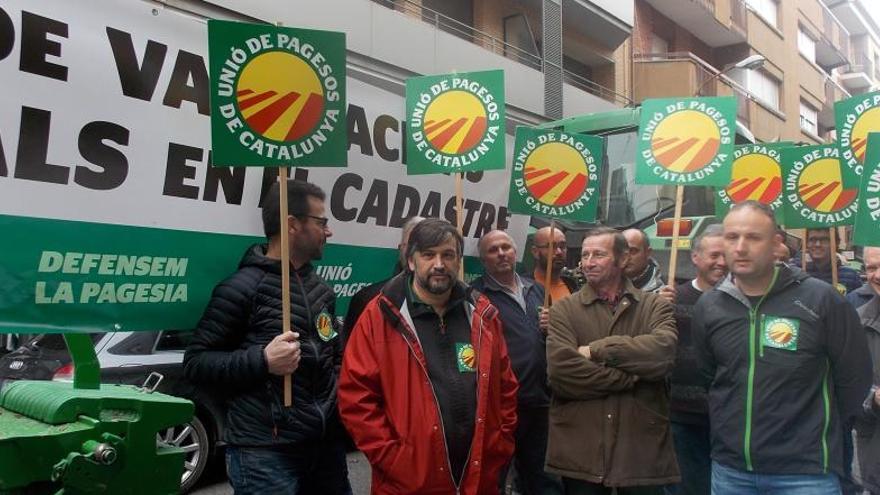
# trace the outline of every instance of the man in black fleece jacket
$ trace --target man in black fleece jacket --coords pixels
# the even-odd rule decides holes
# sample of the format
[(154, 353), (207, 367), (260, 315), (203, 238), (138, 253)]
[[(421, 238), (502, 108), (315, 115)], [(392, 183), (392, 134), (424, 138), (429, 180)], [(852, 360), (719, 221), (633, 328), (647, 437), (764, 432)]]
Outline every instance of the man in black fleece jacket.
[[(288, 223), (291, 275), (290, 280), (292, 332), (283, 334), (279, 189), (276, 183), (269, 191), (263, 207), (263, 222), (268, 244), (255, 245), (247, 250), (237, 271), (216, 287), (184, 357), (185, 375), (195, 383), (222, 391), (229, 400), (225, 435), (228, 479), (237, 493), (351, 494), (337, 408), (336, 393), (341, 351), (334, 316), (335, 294), (316, 273), (310, 261), (321, 258), (326, 239), (331, 236), (325, 215), (324, 192), (313, 184), (292, 179), (288, 183)], [(283, 376), (291, 374), (293, 381), (293, 406), (283, 406)]]
[(772, 248), (783, 239), (778, 234), (773, 212), (765, 205), (751, 200), (733, 206), (723, 221), (725, 256), (731, 274), (712, 290), (702, 296), (695, 307), (692, 328), (700, 366), (709, 382), (709, 408), (712, 440), (712, 491), (713, 495), (776, 494), (840, 494), (840, 478), (843, 474), (843, 434), (862, 411), (862, 403), (871, 385), (871, 364), (864, 332), (855, 311), (834, 288), (795, 269), (775, 264)]

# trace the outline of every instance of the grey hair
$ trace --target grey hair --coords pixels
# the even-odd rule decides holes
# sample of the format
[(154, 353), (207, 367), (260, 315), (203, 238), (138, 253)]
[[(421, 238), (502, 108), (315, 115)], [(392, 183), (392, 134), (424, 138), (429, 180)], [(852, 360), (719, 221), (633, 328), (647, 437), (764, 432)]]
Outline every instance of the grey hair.
[(707, 226), (700, 234), (696, 236), (692, 247), (692, 251), (697, 252), (702, 252), (703, 248), (702, 241), (706, 238), (723, 237), (723, 225), (716, 223)]

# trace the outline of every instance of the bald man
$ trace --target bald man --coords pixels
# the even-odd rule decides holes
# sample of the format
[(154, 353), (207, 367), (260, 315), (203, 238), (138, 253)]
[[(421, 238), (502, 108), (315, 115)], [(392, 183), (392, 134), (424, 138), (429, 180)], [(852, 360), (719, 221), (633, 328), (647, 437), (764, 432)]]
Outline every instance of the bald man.
[(659, 265), (652, 257), (653, 252), (647, 234), (642, 230), (633, 228), (624, 230), (623, 234), (628, 244), (629, 259), (624, 269), (625, 276), (630, 279), (636, 288), (648, 292), (655, 292), (672, 304), (676, 304), (676, 293), (675, 288), (664, 283)]
[(535, 266), (533, 274), (535, 282), (546, 290), (546, 270), (548, 258), (552, 257), (552, 262), (550, 276), (551, 281), (549, 290), (550, 292), (551, 304), (577, 291), (579, 287), (575, 280), (563, 275), (563, 268), (565, 267), (567, 246), (566, 239), (564, 232), (557, 228), (553, 230), (553, 242), (550, 238), (550, 226), (538, 229), (534, 236), (531, 252), (535, 262)]
[(484, 268), (484, 275), (473, 281), (472, 287), (486, 296), (499, 312), (512, 369), (519, 383), (517, 402), (517, 414), (518, 422), (515, 434), (515, 451), (513, 460), (519, 480), (520, 492), (526, 495), (547, 495), (562, 494), (561, 478), (544, 471), (544, 465), (548, 430), (550, 394), (546, 371), (545, 336), (549, 322), (548, 317), (549, 310), (538, 311), (544, 300), (544, 289), (533, 280), (516, 273), (517, 248), (513, 239), (505, 231), (495, 230), (484, 235), (479, 242), (479, 255)]

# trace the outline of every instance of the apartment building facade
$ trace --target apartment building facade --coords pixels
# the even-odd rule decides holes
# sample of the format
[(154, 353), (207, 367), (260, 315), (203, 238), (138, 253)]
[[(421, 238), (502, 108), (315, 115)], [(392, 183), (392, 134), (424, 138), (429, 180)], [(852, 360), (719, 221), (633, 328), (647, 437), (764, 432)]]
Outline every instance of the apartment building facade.
[[(636, 0), (633, 36), (633, 99), (638, 102), (646, 98), (701, 95), (735, 95), (738, 100), (738, 120), (752, 131), (757, 141), (787, 141), (817, 143), (832, 139), (834, 123), (833, 102), (851, 94), (836, 78), (838, 72), (850, 63), (850, 33), (823, 0)], [(765, 60), (761, 66), (753, 69), (735, 68), (734, 64), (754, 55), (761, 55)]]
[(851, 48), (849, 63), (839, 68), (837, 76), (840, 82), (848, 91), (854, 95), (876, 90), (880, 87), (880, 28), (865, 9), (862, 2), (854, 0), (825, 0), (827, 6), (849, 32)]

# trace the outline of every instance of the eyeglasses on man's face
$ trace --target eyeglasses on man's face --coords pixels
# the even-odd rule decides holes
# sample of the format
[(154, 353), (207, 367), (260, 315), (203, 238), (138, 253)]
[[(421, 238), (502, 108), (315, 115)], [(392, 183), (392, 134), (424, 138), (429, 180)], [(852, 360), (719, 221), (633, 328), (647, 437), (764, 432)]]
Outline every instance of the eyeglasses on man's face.
[(329, 218), (306, 214), (301, 216), (313, 219), (323, 228), (327, 227), (329, 222)]

